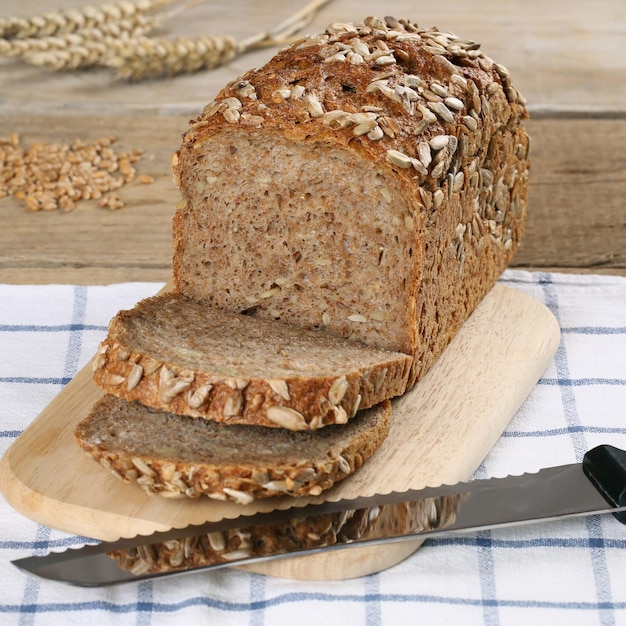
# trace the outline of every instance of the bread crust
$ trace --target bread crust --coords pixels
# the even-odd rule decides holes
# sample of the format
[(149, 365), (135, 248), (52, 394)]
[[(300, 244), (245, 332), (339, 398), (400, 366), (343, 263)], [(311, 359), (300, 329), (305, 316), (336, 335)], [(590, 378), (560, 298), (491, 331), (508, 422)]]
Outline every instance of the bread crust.
[(245, 504), (255, 499), (286, 495), (291, 496), (318, 495), (353, 473), (374, 454), (388, 435), (391, 421), (391, 403), (387, 401), (359, 413), (358, 417), (346, 425), (334, 426), (315, 432), (297, 432), (253, 426), (225, 425), (168, 413), (106, 395), (94, 407), (90, 413), (75, 429), (75, 437), (79, 445), (92, 457), (119, 478), (129, 483), (136, 483), (148, 493), (173, 498), (183, 497), (196, 498), (202, 495), (219, 500), (227, 500)]
[(129, 401), (138, 401), (145, 405), (178, 414), (229, 424), (251, 424), (291, 430), (314, 430), (333, 424), (344, 424), (361, 410), (403, 393), (407, 386), (411, 361), (407, 355), (379, 350), (336, 339), (326, 334), (283, 325), (249, 316), (229, 314), (207, 308), (181, 294), (167, 293), (140, 301), (132, 310), (119, 312), (110, 323), (108, 335), (101, 344), (93, 363), (95, 382), (107, 392)]
[[(482, 53), (477, 44), (434, 29), (423, 29), (407, 20), (367, 18), (363, 24), (331, 25), (325, 33), (301, 41), (280, 52), (262, 68), (251, 70), (225, 87), (191, 124), (172, 160), (174, 176), (184, 199), (174, 218), (174, 277), (178, 290), (225, 310), (241, 310), (249, 285), (225, 272), (228, 295), (216, 296), (212, 280), (199, 264), (211, 256), (194, 247), (194, 234), (231, 237), (218, 223), (227, 218), (213, 196), (205, 201), (199, 161), (209, 159), (215, 146), (241, 136), (252, 145), (290, 144), (307, 150), (311, 159), (323, 159), (331, 151), (344, 151), (346, 162), (360, 164), (361, 171), (341, 171), (357, 188), (362, 178), (378, 172), (395, 186), (386, 238), (403, 237), (410, 230), (410, 262), (395, 275), (390, 267), (383, 279), (402, 283), (400, 301), (406, 317), (384, 321), (371, 318), (365, 323), (332, 320), (324, 329), (339, 336), (351, 336), (372, 345), (405, 352), (413, 358), (410, 385), (424, 375), (510, 261), (522, 237), (527, 209), (529, 139), (521, 123), (528, 116), (523, 99), (511, 83), (508, 71)], [(254, 305), (257, 315), (310, 327), (319, 326), (325, 309), (314, 309), (321, 292), (317, 287), (284, 304), (260, 300)], [(265, 190), (237, 169), (237, 181), (245, 186), (250, 208)], [(367, 276), (362, 267), (354, 266), (355, 283), (362, 283)], [(357, 230), (372, 216), (360, 214), (351, 229)], [(393, 303), (387, 295), (376, 310), (389, 310)], [(286, 218), (279, 206), (272, 217), (279, 223)], [(345, 256), (337, 246), (337, 264)], [(223, 160), (223, 175), (228, 176), (228, 163)], [(272, 183), (278, 183), (282, 173), (278, 172)], [(335, 279), (330, 271), (325, 285)], [(308, 192), (295, 187), (294, 194)]]

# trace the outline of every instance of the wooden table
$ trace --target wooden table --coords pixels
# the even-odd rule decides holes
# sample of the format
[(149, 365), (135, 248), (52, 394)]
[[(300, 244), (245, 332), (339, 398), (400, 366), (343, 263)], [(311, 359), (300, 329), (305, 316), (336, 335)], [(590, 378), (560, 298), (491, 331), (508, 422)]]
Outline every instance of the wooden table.
[[(361, 20), (368, 15), (388, 14), (409, 18), (424, 26), (433, 25), (480, 42), (484, 51), (509, 68), (516, 85), (526, 97), (532, 117), (528, 125), (532, 138), (532, 168), (527, 235), (513, 265), (521, 269), (626, 274), (626, 54), (626, 4), (621, 0), (582, 1), (445, 0), (418, 5), (411, 1), (335, 0), (324, 7), (306, 29), (307, 33), (322, 30), (329, 22)], [(116, 82), (111, 72), (103, 70), (58, 74), (10, 60), (0, 60), (0, 137), (18, 131), (26, 145), (38, 141), (64, 143), (78, 137), (87, 141), (113, 134), (122, 148), (142, 148), (145, 154), (137, 165), (138, 173), (152, 175), (154, 184), (131, 183), (119, 192), (127, 206), (117, 212), (103, 209), (94, 201), (83, 201), (74, 212), (30, 212), (15, 198), (0, 199), (0, 282), (98, 284), (127, 281), (166, 281), (171, 270), (171, 220), (178, 198), (170, 172), (170, 154), (177, 148), (188, 121), (228, 82), (250, 67), (262, 65), (277, 49), (269, 48), (243, 55), (225, 67), (188, 76), (134, 83)], [(302, 1), (208, 0), (169, 19), (163, 29), (167, 35), (230, 34), (239, 40), (270, 28), (306, 3)], [(83, 4), (74, 0), (39, 0), (29, 3), (4, 0), (0, 15), (30, 15)]]

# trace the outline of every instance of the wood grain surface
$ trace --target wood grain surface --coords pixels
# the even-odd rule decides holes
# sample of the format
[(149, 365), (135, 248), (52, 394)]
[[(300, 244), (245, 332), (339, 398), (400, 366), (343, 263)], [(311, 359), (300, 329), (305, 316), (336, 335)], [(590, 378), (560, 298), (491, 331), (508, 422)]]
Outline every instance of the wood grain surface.
[[(626, 223), (624, 204), (626, 185), (626, 57), (622, 50), (626, 35), (626, 4), (621, 0), (555, 2), (499, 0), (446, 0), (418, 5), (408, 0), (333, 0), (323, 7), (303, 32), (320, 32), (329, 22), (361, 20), (368, 15), (388, 14), (412, 19), (425, 27), (433, 25), (480, 42), (484, 51), (509, 68), (531, 111), (532, 163), (527, 235), (514, 262), (516, 267), (562, 271), (626, 274)], [(100, 284), (134, 280), (167, 281), (171, 273), (171, 217), (178, 198), (170, 173), (170, 155), (178, 146), (189, 119), (214, 97), (219, 88), (251, 67), (262, 65), (277, 49), (267, 48), (239, 57), (224, 67), (191, 75), (132, 83), (118, 81), (107, 69), (56, 73), (10, 59), (0, 59), (0, 137), (18, 131), (26, 144), (38, 141), (63, 142), (114, 135), (121, 146), (145, 150), (137, 171), (154, 176), (154, 185), (131, 184), (119, 191), (126, 205), (120, 212), (102, 209), (93, 201), (83, 201), (73, 213), (31, 213), (15, 198), (0, 199), (0, 210), (4, 223), (0, 233), (0, 282)], [(304, 5), (306, 1), (205, 0), (167, 19), (160, 31), (165, 36), (208, 34), (231, 35), (240, 40), (271, 28)], [(0, 15), (27, 16), (83, 4), (82, 0), (38, 0), (27, 3), (3, 0)]]
[[(202, 498), (175, 500), (148, 496), (136, 485), (126, 485), (84, 454), (73, 440), (73, 430), (102, 392), (93, 384), (90, 365), (86, 366), (23, 433), (0, 460), (0, 491), (9, 504), (25, 515), (45, 525), (102, 540), (110, 540), (280, 508), (288, 508), (312, 502), (364, 496), (467, 480), (475, 471), (550, 362), (560, 341), (557, 321), (543, 304), (520, 291), (497, 284), (481, 303), (428, 374), (408, 393), (393, 401), (393, 422), (390, 434), (377, 453), (352, 476), (318, 498), (288, 498), (260, 500), (245, 506)], [(399, 562), (419, 546), (419, 541), (333, 553), (330, 568), (325, 555), (260, 563), (250, 566), (255, 571), (291, 578), (345, 578), (369, 574)]]

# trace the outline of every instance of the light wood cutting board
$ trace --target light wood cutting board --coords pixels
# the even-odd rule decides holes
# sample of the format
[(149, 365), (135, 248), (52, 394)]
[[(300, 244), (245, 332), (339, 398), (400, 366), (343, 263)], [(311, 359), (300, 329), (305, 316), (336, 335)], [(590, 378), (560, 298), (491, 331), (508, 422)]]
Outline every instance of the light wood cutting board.
[[(71, 533), (108, 541), (162, 530), (324, 500), (337, 500), (467, 480), (480, 464), (551, 361), (561, 338), (556, 320), (544, 305), (522, 292), (498, 284), (487, 295), (428, 374), (407, 395), (393, 401), (393, 425), (389, 436), (375, 456), (352, 476), (318, 498), (262, 500), (245, 506), (208, 500), (173, 500), (148, 496), (137, 486), (124, 484), (84, 454), (73, 439), (73, 429), (102, 393), (91, 380), (91, 364), (87, 365), (20, 436), (0, 461), (0, 489), (6, 500), (18, 511), (39, 523)], [(340, 579), (368, 574), (394, 565), (416, 550), (421, 542), (414, 540), (388, 546), (360, 548), (253, 564), (246, 569), (283, 577), (314, 579)]]

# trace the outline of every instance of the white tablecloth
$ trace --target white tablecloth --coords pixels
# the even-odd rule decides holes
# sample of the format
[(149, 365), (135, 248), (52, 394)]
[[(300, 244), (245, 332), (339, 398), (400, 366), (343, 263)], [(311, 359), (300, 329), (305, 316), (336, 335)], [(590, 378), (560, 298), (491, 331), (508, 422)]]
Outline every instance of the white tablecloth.
[[(195, 624), (297, 626), (340, 624), (373, 626), (411, 624), (511, 625), (515, 624), (626, 625), (626, 529), (611, 514), (431, 540), (407, 560), (386, 571), (359, 579), (329, 582), (288, 581), (234, 570), (221, 570), (98, 589), (75, 588), (26, 576), (11, 565), (10, 560), (66, 546), (81, 545), (81, 538), (41, 526), (19, 514), (0, 498), (0, 624), (70, 625), (91, 623), (125, 625)], [(524, 291), (548, 305), (559, 321), (563, 339), (552, 364), (476, 473), (477, 478), (533, 471), (541, 467), (580, 461), (586, 449), (605, 442), (626, 449), (626, 279), (606, 276), (577, 276), (506, 271), (502, 283)], [(106, 332), (108, 321), (116, 312), (157, 291), (161, 285), (139, 283), (104, 286), (0, 286), (0, 455), (89, 359)]]

